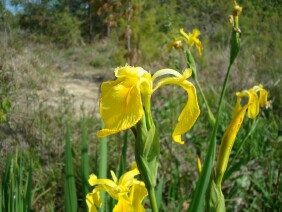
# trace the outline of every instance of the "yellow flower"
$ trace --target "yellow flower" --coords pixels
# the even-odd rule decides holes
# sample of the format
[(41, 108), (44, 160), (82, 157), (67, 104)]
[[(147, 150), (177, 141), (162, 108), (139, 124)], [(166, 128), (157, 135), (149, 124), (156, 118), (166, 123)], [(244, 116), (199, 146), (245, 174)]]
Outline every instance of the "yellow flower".
[[(196, 90), (192, 83), (188, 82), (186, 79), (190, 77), (193, 72), (189, 69), (185, 70), (183, 74), (171, 69), (163, 69), (156, 72), (153, 76), (140, 67), (133, 67), (125, 65), (127, 66), (116, 68), (115, 72), (116, 80), (103, 83), (101, 87), (102, 92), (100, 102), (100, 113), (103, 119), (106, 128), (101, 130), (97, 133), (97, 137), (101, 137), (116, 133), (130, 128), (136, 125), (139, 120), (141, 119), (144, 114), (143, 107), (144, 105), (145, 111), (150, 112), (150, 107), (151, 95), (159, 88), (165, 85), (170, 84), (178, 85), (185, 89), (189, 98), (186, 105), (183, 110), (178, 119), (178, 122), (172, 135), (175, 142), (184, 143), (181, 139), (181, 135), (189, 130), (194, 124), (200, 113), (196, 94)], [(163, 77), (160, 79), (156, 78)]]
[[(218, 156), (216, 169), (217, 183), (218, 184), (220, 183), (225, 171), (227, 167), (229, 157), (236, 137), (244, 118), (246, 112), (248, 109), (248, 118), (254, 119), (258, 115), (259, 111), (259, 107), (264, 107), (267, 101), (268, 93), (266, 90), (264, 90), (262, 85), (252, 87), (250, 90), (245, 90), (236, 93), (237, 101), (233, 113), (233, 118), (231, 122), (225, 132), (223, 136)], [(241, 99), (244, 97), (248, 97), (248, 101), (245, 105), (241, 106)], [(259, 98), (257, 93), (259, 92)]]
[[(262, 85), (260, 84), (259, 86), (255, 86), (252, 88), (248, 90), (244, 90), (236, 93), (237, 99), (237, 101), (233, 112), (233, 116), (235, 116), (237, 112), (241, 110), (242, 109), (241, 102), (242, 97), (247, 97), (249, 98), (248, 103), (248, 117), (252, 119), (253, 119), (258, 115), (259, 111), (259, 107), (263, 107), (265, 106), (267, 102), (268, 92), (265, 90), (264, 90)], [(259, 97), (257, 96), (257, 92), (259, 92)]]
[(185, 41), (187, 44), (190, 49), (195, 43), (195, 45), (198, 50), (200, 56), (201, 56), (203, 47), (201, 42), (198, 38), (199, 34), (200, 36), (200, 31), (197, 29), (193, 29), (192, 33), (186, 33), (183, 28), (180, 29), (180, 33), (183, 35), (177, 38), (173, 42), (169, 44), (168, 48), (170, 48), (175, 47), (175, 46), (179, 48), (181, 43), (181, 41)]
[(182, 41), (180, 40), (174, 40), (176, 41), (171, 41), (173, 42), (169, 43), (167, 47), (168, 49), (169, 50), (174, 47), (175, 49), (179, 49), (183, 47)]
[(88, 193), (86, 197), (86, 202), (88, 207), (88, 211), (91, 212), (98, 212), (97, 208), (100, 208), (102, 204), (102, 201), (101, 200), (99, 190), (98, 192), (95, 188), (92, 192), (93, 193)]
[(118, 180), (115, 174), (111, 170), (111, 173), (113, 180), (105, 179), (97, 179), (97, 175), (91, 174), (89, 178), (89, 183), (91, 186), (95, 186), (92, 192), (87, 194), (86, 199), (88, 207), (88, 212), (96, 212), (97, 208), (101, 207), (101, 201), (99, 191), (106, 191), (110, 196), (118, 201), (113, 210), (115, 212), (129, 211), (130, 212), (139, 211), (141, 212), (145, 210), (142, 204), (143, 199), (148, 195), (148, 193), (143, 182), (136, 180), (138, 179), (133, 178), (140, 173), (136, 167), (130, 171), (121, 176), (122, 177)]

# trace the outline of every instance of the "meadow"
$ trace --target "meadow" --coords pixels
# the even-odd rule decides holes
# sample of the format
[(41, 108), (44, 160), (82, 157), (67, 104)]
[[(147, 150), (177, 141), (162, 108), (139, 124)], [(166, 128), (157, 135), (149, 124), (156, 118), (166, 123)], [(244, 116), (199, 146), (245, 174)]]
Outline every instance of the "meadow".
[[(87, 211), (86, 195), (94, 190), (88, 181), (90, 174), (95, 174), (100, 179), (111, 179), (114, 172), (118, 179), (130, 170), (135, 170), (131, 165), (135, 160), (141, 174), (134, 179), (149, 191), (152, 186), (155, 194), (149, 193), (141, 203), (146, 211), (203, 211), (202, 205), (209, 211), (249, 211), (279, 211), (282, 204), (282, 115), (281, 24), (282, 4), (278, 1), (236, 1), (243, 9), (240, 15), (234, 13), (234, 2), (193, 0), (189, 2), (183, 1), (112, 1), (96, 3), (90, 2), (79, 5), (74, 2), (59, 2), (51, 7), (43, 3), (13, 2), (24, 9), (15, 14), (8, 11), (4, 3), (0, 3), (0, 89), (0, 211)], [(101, 83), (117, 81), (114, 70), (122, 71), (126, 64), (131, 67), (142, 67), (142, 79), (160, 72), (161, 78), (152, 85), (165, 85), (152, 93), (148, 109), (146, 103), (145, 88), (140, 87), (143, 104), (140, 110), (146, 120), (146, 143), (152, 136), (152, 149), (142, 146), (143, 131), (142, 119), (111, 135), (98, 137), (97, 132), (112, 125), (99, 105), (108, 98)], [(186, 90), (175, 85), (188, 86), (178, 79), (180, 75), (195, 87), (200, 113), (198, 117), (190, 114), (196, 122), (182, 134), (183, 144), (178, 144), (172, 136), (182, 110), (191, 99), (191, 87)], [(221, 151), (221, 144), (228, 135), (224, 132), (230, 132), (230, 137), (235, 136), (235, 142), (227, 157), (228, 165), (222, 176), (217, 176), (218, 165), (217, 158)], [(247, 106), (238, 126), (238, 135), (227, 127), (236, 118), (237, 92), (247, 90), (241, 100), (242, 107)], [(256, 97), (262, 106), (255, 115), (249, 114), (252, 110), (250, 99), (251, 88), (261, 84), (268, 95), (266, 103), (261, 104), (263, 95), (261, 87), (256, 88)], [(112, 197), (116, 195), (101, 192), (102, 205), (99, 211), (111, 211), (121, 201)], [(124, 109), (115, 96), (111, 96), (111, 118)], [(202, 33), (194, 38), (192, 45), (184, 39), (184, 34), (179, 32), (182, 27), (189, 36), (196, 28)], [(175, 74), (174, 79), (164, 77), (166, 73)], [(95, 186), (110, 193), (111, 188)], [(165, 68), (178, 71), (156, 72)], [(178, 81), (173, 85), (167, 85), (166, 80), (170, 82)], [(236, 16), (239, 16), (239, 26), (236, 26)], [(137, 152), (142, 148), (148, 154)], [(132, 68), (132, 74), (139, 70)], [(144, 168), (146, 163), (151, 169)], [(145, 163), (139, 158), (145, 157)], [(230, 22), (230, 14), (234, 20)]]

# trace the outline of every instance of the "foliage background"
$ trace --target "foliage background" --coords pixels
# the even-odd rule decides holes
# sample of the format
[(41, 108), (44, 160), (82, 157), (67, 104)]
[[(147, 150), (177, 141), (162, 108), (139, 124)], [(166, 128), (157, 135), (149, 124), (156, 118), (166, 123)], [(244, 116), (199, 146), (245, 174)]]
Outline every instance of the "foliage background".
[[(140, 66), (153, 71), (167, 66), (181, 70), (185, 67), (183, 56), (176, 51), (167, 51), (166, 45), (179, 34), (179, 28), (183, 27), (187, 32), (199, 27), (204, 48), (202, 57), (196, 56), (199, 78), (212, 108), (215, 111), (229, 56), (228, 48), (231, 29), (227, 19), (234, 2), (202, 0), (164, 0), (154, 1), (134, 0), (130, 1), (122, 0), (83, 1), (73, 0), (44, 0), (40, 1), (18, 0), (7, 1), (1, 0), (0, 5), (0, 101), (0, 171), (2, 175), (8, 153), (19, 149), (28, 158), (32, 158), (34, 194), (32, 205), (33, 211), (48, 210), (63, 211), (65, 202), (62, 197), (64, 176), (64, 140), (66, 123), (70, 126), (75, 172), (79, 176), (80, 146), (82, 116), (86, 119), (89, 144), (90, 170), (97, 174), (99, 165), (99, 143), (95, 134), (102, 127), (97, 108), (99, 89), (93, 91), (93, 96), (97, 97), (89, 109), (86, 104), (77, 106), (78, 96), (70, 92), (67, 87), (59, 86), (63, 81), (80, 80), (84, 83), (96, 84), (97, 89), (102, 81), (114, 78), (111, 70), (126, 63)], [(272, 103), (270, 108), (263, 111), (255, 131), (244, 143), (239, 143), (245, 138), (252, 126), (252, 120), (246, 120), (243, 127), (240, 131), (232, 153), (230, 165), (233, 174), (229, 176), (223, 188), (229, 210), (269, 210), (278, 209), (282, 200), (281, 169), (282, 103), (281, 36), (282, 28), (281, 24), (282, 2), (278, 0), (251, 0), (237, 2), (244, 7), (240, 22), (242, 34), (241, 51), (231, 75), (219, 134), (222, 135), (231, 118), (232, 109), (235, 103), (235, 92), (262, 83), (269, 92)], [(203, 160), (210, 131), (207, 121), (204, 107), (196, 126), (186, 136), (185, 146), (180, 146), (171, 142), (170, 135), (186, 96), (175, 87), (167, 87), (153, 97), (154, 113), (161, 137), (161, 154), (160, 175), (166, 176), (163, 191), (163, 210), (173, 209), (182, 211), (187, 207), (197, 178), (195, 152), (200, 152)], [(117, 170), (124, 137), (124, 133), (109, 137), (108, 146), (108, 175), (110, 170)], [(134, 160), (132, 153), (134, 142), (130, 132), (127, 137), (130, 143), (127, 153), (128, 162)], [(80, 207), (83, 207), (82, 182), (76, 180)], [(49, 93), (41, 94), (56, 87), (56, 97), (49, 98)], [(8, 10), (8, 3), (18, 9)]]

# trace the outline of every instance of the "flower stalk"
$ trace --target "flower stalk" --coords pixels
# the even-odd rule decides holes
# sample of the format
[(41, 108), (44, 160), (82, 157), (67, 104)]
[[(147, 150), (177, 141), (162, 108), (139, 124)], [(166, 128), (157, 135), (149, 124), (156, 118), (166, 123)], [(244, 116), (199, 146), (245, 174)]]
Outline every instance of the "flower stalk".
[(154, 188), (150, 188), (149, 190), (148, 188), (148, 192), (151, 205), (151, 210), (154, 212), (158, 212), (158, 210), (156, 198), (155, 190)]
[[(237, 5), (236, 1), (234, 1), (234, 8), (233, 13), (236, 17), (233, 18), (234, 21), (233, 26), (232, 35), (230, 45), (231, 43), (230, 50), (230, 60), (223, 86), (221, 91), (220, 98), (217, 110), (216, 120), (214, 125), (210, 142), (208, 147), (207, 154), (204, 162), (203, 169), (194, 192), (189, 210), (190, 211), (199, 211), (203, 210), (203, 203), (205, 196), (206, 190), (208, 194), (212, 193), (211, 185), (210, 181), (212, 181), (212, 167), (213, 169), (216, 153), (216, 137), (219, 124), (219, 118), (221, 114), (223, 99), (225, 95), (226, 90), (230, 75), (231, 71), (232, 64), (233, 64), (239, 52), (240, 48), (240, 31), (238, 27), (239, 25), (239, 19), (238, 17), (241, 11), (243, 9)], [(209, 204), (211, 196), (207, 194), (206, 202), (208, 203), (207, 206), (213, 208)], [(220, 198), (217, 202), (222, 202)], [(234, 13), (235, 10), (240, 12)], [(215, 193), (218, 194), (218, 192), (213, 192)], [(209, 189), (208, 188), (209, 185)]]
[[(223, 136), (219, 151), (218, 156), (216, 167), (216, 172), (215, 179), (216, 185), (220, 188), (224, 174), (226, 170), (231, 151), (235, 141), (235, 139), (242, 124), (246, 112), (248, 109), (248, 117), (252, 119), (256, 118), (259, 113), (259, 107), (263, 107), (266, 105), (268, 94), (266, 90), (264, 90), (262, 85), (252, 87), (250, 90), (245, 90), (237, 93), (237, 101), (234, 110), (233, 114), (233, 118), (230, 123)], [(248, 103), (241, 107), (241, 98), (246, 97), (248, 98)], [(256, 94), (259, 93), (259, 96)]]
[[(107, 176), (107, 157), (108, 149), (107, 145), (108, 141), (107, 142), (107, 137), (104, 137), (100, 139), (100, 159), (99, 174), (99, 178), (106, 178)], [(100, 210), (101, 212), (105, 212), (106, 210), (106, 204), (105, 193), (103, 190), (100, 194), (101, 196), (102, 202)], [(104, 123), (102, 123), (102, 126), (104, 126)]]

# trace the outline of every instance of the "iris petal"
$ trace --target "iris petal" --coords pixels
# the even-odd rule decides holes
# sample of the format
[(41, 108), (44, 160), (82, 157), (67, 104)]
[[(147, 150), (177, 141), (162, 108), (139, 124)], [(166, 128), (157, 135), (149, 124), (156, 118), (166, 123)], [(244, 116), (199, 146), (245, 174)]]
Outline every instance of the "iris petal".
[(97, 137), (101, 137), (116, 133), (120, 131), (128, 129), (135, 125), (141, 118), (143, 114), (142, 102), (138, 78), (128, 78), (126, 79), (118, 79), (114, 81), (106, 82), (102, 83), (101, 89), (102, 93), (100, 101), (100, 113), (103, 119), (105, 126), (105, 128), (97, 133)]
[(145, 71), (142, 67), (134, 67), (126, 65), (126, 66), (123, 67), (119, 67), (115, 69), (115, 76), (118, 78), (123, 78), (121, 77), (130, 78), (139, 78), (139, 77), (144, 75), (144, 74), (149, 72)]
[(188, 41), (189, 40), (189, 36), (187, 34), (182, 27), (180, 30), (180, 32), (187, 40)]
[(254, 91), (250, 90), (249, 97), (248, 106), (249, 104), (248, 113), (248, 117), (252, 119), (253, 119), (258, 115), (259, 111), (259, 102), (258, 97), (256, 93)]
[(196, 39), (195, 37), (194, 42), (198, 50), (200, 57), (202, 54), (202, 50), (203, 48), (201, 43), (199, 39), (197, 37)]
[[(118, 198), (119, 191), (118, 189), (118, 185), (113, 186), (113, 187), (106, 184), (100, 184), (96, 186), (95, 189), (99, 191), (106, 191), (112, 198), (117, 200)], [(102, 179), (100, 180), (104, 180), (106, 179)]]
[(187, 81), (182, 81), (184, 82), (180, 85), (187, 91), (188, 95), (188, 99), (189, 98), (186, 105), (180, 115), (178, 119), (178, 122), (175, 129), (173, 133), (173, 137), (179, 141), (179, 143), (184, 143), (181, 139), (181, 134), (183, 134), (190, 130), (194, 124), (198, 117), (200, 113), (200, 110), (198, 105), (195, 87), (190, 83)]
[[(254, 119), (259, 113), (259, 107), (263, 107), (265, 106), (267, 101), (268, 93), (266, 90), (264, 90), (262, 85), (258, 85), (260, 86), (255, 86), (252, 88), (248, 90), (244, 90), (236, 93), (237, 97), (237, 101), (233, 112), (233, 117), (241, 108), (241, 98), (244, 97), (248, 97), (248, 104), (247, 102), (248, 108), (248, 117), (252, 119)], [(259, 92), (259, 98), (257, 94), (257, 93)]]
[(155, 88), (153, 89), (155, 90), (162, 86), (169, 84), (174, 84), (179, 85), (184, 89), (185, 89), (188, 94), (188, 100), (178, 119), (178, 122), (176, 126), (172, 135), (174, 141), (178, 142), (178, 143), (182, 144), (185, 142), (181, 140), (181, 135), (185, 133), (191, 129), (198, 117), (200, 113), (200, 109), (199, 108), (196, 94), (196, 90), (192, 83), (191, 83), (187, 81), (182, 78), (172, 77), (167, 77), (169, 78), (164, 78), (158, 81)]
[(148, 195), (148, 193), (146, 189), (144, 184), (142, 183), (138, 183), (140, 184), (134, 184), (131, 189), (130, 196), (131, 197), (129, 197), (132, 203), (132, 205), (135, 210), (136, 211), (140, 212), (144, 212), (145, 210), (142, 204), (143, 199)]
[(117, 191), (114, 189), (118, 186), (114, 181), (107, 179), (97, 179), (96, 175), (92, 174), (91, 174), (88, 181), (91, 186), (97, 186), (94, 188), (98, 191), (102, 191), (100, 190), (107, 191), (113, 198), (117, 199)]
[(266, 105), (268, 96), (268, 92), (266, 90), (262, 89), (259, 91), (260, 96), (259, 94), (259, 103), (261, 107), (264, 107)]
[(97, 180), (97, 176), (93, 174), (92, 173), (89, 177), (88, 181), (91, 186), (94, 186), (95, 185)]
[(228, 161), (229, 156), (234, 143), (234, 142), (239, 130), (244, 118), (246, 111), (247, 110), (249, 105), (247, 104), (240, 109), (233, 118), (231, 122), (225, 132), (223, 136), (218, 155), (216, 173), (217, 171), (217, 175), (223, 175), (227, 167)]
[(109, 179), (97, 179), (95, 185), (94, 183), (94, 187), (96, 185), (104, 185), (111, 188), (115, 188), (117, 185), (115, 182)]
[(134, 211), (134, 207), (133, 209), (130, 199), (125, 195), (119, 195), (118, 202), (115, 206), (113, 210), (113, 212), (132, 212)]
[(135, 176), (139, 174), (139, 170), (136, 168), (132, 170), (127, 172), (123, 175), (121, 177), (119, 181), (120, 186), (121, 185), (125, 185), (125, 183), (126, 183), (133, 180)]
[(102, 203), (100, 196), (100, 193), (94, 189), (92, 193), (88, 193), (86, 197), (86, 201), (89, 211), (90, 212), (96, 212), (98, 211), (96, 207), (101, 207)]

